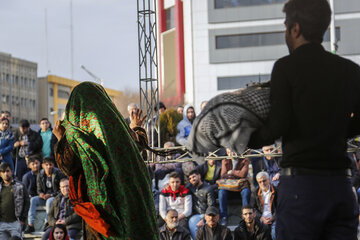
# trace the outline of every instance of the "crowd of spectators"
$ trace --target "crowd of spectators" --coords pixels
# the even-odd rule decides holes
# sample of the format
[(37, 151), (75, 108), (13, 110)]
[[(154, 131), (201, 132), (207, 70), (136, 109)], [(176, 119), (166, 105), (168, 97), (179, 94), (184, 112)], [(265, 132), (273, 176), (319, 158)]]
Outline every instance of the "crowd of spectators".
[(56, 137), (53, 135), (51, 125), (47, 118), (41, 119), (39, 123), (40, 130), (36, 131), (31, 128), (28, 120), (21, 120), (18, 128), (11, 125), (11, 113), (7, 111), (2, 111), (0, 118), (0, 174), (1, 178), (0, 189), (0, 239), (22, 239), (24, 233), (33, 233), (35, 230), (35, 220), (38, 208), (45, 207), (46, 213), (43, 224), (43, 229), (37, 229), (45, 232), (41, 238), (45, 240), (50, 239), (60, 239), (59, 236), (63, 236), (63, 239), (80, 239), (81, 233), (82, 220), (74, 211), (69, 200), (69, 183), (68, 179), (56, 166), (54, 155), (54, 148), (57, 141)]
[[(275, 239), (277, 189), (280, 179), (279, 157), (267, 156), (249, 159), (236, 158), (236, 154), (227, 149), (221, 149), (222, 154), (229, 157), (222, 160), (209, 160), (199, 165), (195, 162), (166, 162), (179, 158), (180, 154), (164, 157), (158, 156), (155, 163), (148, 163), (158, 220), (160, 239)], [(0, 173), (2, 181), (0, 188), (0, 238), (21, 237), (23, 232), (30, 233), (35, 231), (34, 223), (37, 208), (43, 206), (46, 210), (42, 239), (52, 239), (55, 234), (64, 234), (70, 239), (80, 239), (82, 228), (81, 219), (74, 211), (69, 200), (69, 182), (66, 176), (57, 168), (54, 158), (54, 147), (57, 141), (52, 132), (51, 124), (46, 117), (39, 122), (40, 128), (38, 132), (31, 129), (28, 120), (22, 120), (17, 128), (12, 126), (10, 122), (10, 113), (6, 111), (0, 116)], [(177, 125), (178, 133), (175, 142), (165, 142), (163, 148), (169, 148), (185, 144), (196, 116), (194, 106), (177, 107), (177, 112), (183, 114), (183, 120)], [(232, 234), (228, 227), (229, 212), (229, 199), (234, 200), (241, 208), (241, 218)], [(244, 179), (248, 183), (236, 191), (219, 187), (217, 181), (225, 179)], [(278, 153), (278, 148), (274, 145), (270, 145), (256, 151), (266, 154)], [(128, 108), (130, 117), (132, 112), (138, 110), (138, 104), (131, 103)], [(167, 109), (162, 102), (157, 110), (161, 114)], [(351, 154), (352, 159), (356, 170), (357, 163), (355, 154)], [(359, 190), (359, 179), (354, 180), (354, 186)], [(125, 120), (130, 125), (131, 117)], [(148, 137), (154, 137), (148, 131)], [(203, 101), (202, 108), (207, 103)], [(255, 177), (250, 179), (250, 173)]]

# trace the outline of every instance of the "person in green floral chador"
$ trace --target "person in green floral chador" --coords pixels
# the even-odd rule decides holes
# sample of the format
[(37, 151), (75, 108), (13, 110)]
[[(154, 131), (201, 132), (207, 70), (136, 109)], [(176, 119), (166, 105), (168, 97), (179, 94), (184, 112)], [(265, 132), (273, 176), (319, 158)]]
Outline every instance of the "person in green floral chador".
[(56, 159), (58, 165), (64, 173), (70, 176), (70, 191), (69, 196), (76, 212), (84, 219), (84, 239), (113, 239), (154, 240), (158, 239), (158, 231), (149, 175), (140, 152), (139, 146), (146, 144), (146, 132), (140, 127), (144, 119), (140, 118), (141, 114), (138, 113), (130, 129), (103, 88), (97, 84), (89, 82), (83, 82), (74, 88), (67, 104), (64, 119), (57, 122), (53, 131), (59, 140), (56, 149)]

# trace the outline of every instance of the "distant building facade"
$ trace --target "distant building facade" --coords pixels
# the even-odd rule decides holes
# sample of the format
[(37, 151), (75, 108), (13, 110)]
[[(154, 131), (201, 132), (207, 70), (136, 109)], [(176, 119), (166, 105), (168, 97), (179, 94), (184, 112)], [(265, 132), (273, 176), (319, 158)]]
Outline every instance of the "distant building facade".
[[(47, 75), (49, 76), (39, 78), (38, 81), (39, 82), (38, 87), (39, 97), (38, 95), (39, 103), (39, 108), (38, 119), (45, 117), (49, 118), (49, 121), (54, 124), (59, 118), (65, 110), (66, 105), (69, 97), (73, 88), (82, 82), (53, 75)], [(123, 93), (120, 91), (105, 88), (106, 91), (117, 107), (118, 107), (119, 103), (119, 98)]]
[[(162, 95), (160, 99), (170, 103), (177, 99), (176, 93), (183, 90), (183, 103), (192, 103), (198, 111), (200, 103), (211, 98), (220, 93), (246, 87), (249, 83), (262, 82), (270, 80), (271, 71), (274, 63), (277, 59), (288, 54), (284, 33), (285, 29), (282, 9), (286, 0), (158, 0), (159, 50), (159, 63)], [(358, 28), (360, 21), (360, 0), (334, 0), (336, 36), (338, 49), (337, 54), (350, 59), (360, 64), (360, 32)], [(330, 49), (329, 31), (325, 34), (323, 46), (328, 50)], [(182, 56), (184, 56), (184, 65), (181, 65)], [(174, 85), (181, 88), (174, 89)]]
[(0, 107), (2, 111), (10, 111), (12, 115), (11, 122), (16, 124), (23, 119), (27, 119), (32, 124), (37, 123), (38, 121), (37, 93), (38, 89), (37, 82), (37, 63), (13, 57), (11, 54), (1, 53), (0, 51), (0, 92), (1, 100)]

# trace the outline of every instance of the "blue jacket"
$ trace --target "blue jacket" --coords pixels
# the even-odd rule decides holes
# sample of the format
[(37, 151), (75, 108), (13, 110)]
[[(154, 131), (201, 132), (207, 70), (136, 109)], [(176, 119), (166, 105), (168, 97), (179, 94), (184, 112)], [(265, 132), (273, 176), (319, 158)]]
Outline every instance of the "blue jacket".
[(7, 129), (6, 131), (1, 131), (0, 129), (0, 153), (2, 157), (2, 161), (5, 162), (6, 162), (13, 166), (12, 152), (15, 140), (13, 133), (9, 130), (11, 129)]
[(32, 171), (29, 171), (23, 176), (22, 181), (25, 186), (26, 187), (28, 192), (31, 197), (37, 196), (38, 195), (37, 190), (36, 176), (38, 175), (34, 175)]
[[(183, 115), (183, 120), (180, 121), (177, 126), (178, 133), (176, 137), (176, 141), (181, 145), (185, 145), (187, 141), (187, 139), (191, 131), (192, 125), (192, 124), (188, 118), (187, 117), (187, 111), (190, 107), (194, 109), (194, 107), (190, 105), (186, 105), (184, 108)], [(195, 117), (194, 118), (195, 120)]]

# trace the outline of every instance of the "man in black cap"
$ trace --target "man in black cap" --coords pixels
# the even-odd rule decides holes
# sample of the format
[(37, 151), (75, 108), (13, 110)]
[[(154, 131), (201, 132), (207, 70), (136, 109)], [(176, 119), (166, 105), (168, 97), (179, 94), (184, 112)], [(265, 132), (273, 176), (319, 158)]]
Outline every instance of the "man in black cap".
[(196, 240), (233, 240), (232, 235), (230, 229), (218, 223), (220, 217), (219, 215), (219, 211), (216, 207), (212, 206), (211, 206), (209, 207), (208, 207), (205, 213), (205, 218), (206, 224), (203, 226), (197, 231)]

